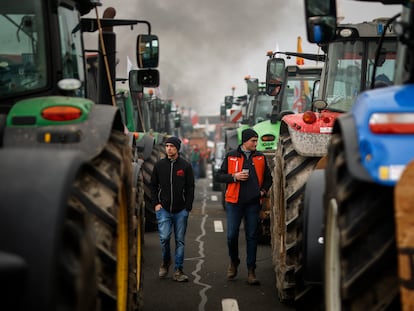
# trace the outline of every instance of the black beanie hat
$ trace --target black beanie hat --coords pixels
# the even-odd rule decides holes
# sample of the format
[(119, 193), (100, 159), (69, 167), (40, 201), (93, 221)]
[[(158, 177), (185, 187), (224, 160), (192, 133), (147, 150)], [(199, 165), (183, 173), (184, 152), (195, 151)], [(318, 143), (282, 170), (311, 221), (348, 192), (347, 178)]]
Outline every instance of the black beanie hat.
[(178, 138), (174, 136), (170, 137), (165, 141), (165, 144), (169, 143), (174, 145), (177, 149), (177, 151), (179, 151), (181, 146), (181, 140)]
[(253, 137), (258, 137), (258, 136), (257, 132), (250, 128), (248, 128), (242, 131), (242, 143), (243, 143), (247, 141)]

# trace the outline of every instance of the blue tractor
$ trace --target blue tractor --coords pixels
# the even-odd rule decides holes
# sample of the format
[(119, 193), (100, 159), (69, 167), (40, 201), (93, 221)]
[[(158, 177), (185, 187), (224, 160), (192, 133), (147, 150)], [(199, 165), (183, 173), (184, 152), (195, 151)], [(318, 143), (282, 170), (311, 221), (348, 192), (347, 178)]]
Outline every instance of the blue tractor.
[[(412, 219), (412, 206), (395, 196), (395, 189), (405, 168), (414, 157), (414, 106), (412, 100), (414, 93), (414, 40), (414, 8), (410, 1), (393, 1), (381, 0), (382, 4), (402, 4), (402, 13), (394, 16), (384, 26), (383, 32), (392, 28), (397, 35), (398, 41), (394, 85), (385, 87), (383, 78), (374, 74), (380, 60), (381, 42), (378, 48), (371, 78), (371, 89), (360, 94), (349, 112), (338, 117), (334, 124), (331, 141), (329, 145), (325, 170), (314, 172), (308, 182), (305, 197), (305, 239), (302, 262), (305, 268), (305, 281), (309, 283), (316, 282), (323, 284), (325, 310), (408, 310), (413, 309), (413, 273), (409, 264), (414, 250), (413, 243), (407, 238), (413, 230), (409, 224)], [(309, 41), (317, 43), (329, 43), (336, 32), (336, 0), (315, 1), (305, 0), (308, 36)], [(404, 185), (414, 185), (408, 176)], [(406, 210), (402, 211), (400, 206), (405, 206)]]

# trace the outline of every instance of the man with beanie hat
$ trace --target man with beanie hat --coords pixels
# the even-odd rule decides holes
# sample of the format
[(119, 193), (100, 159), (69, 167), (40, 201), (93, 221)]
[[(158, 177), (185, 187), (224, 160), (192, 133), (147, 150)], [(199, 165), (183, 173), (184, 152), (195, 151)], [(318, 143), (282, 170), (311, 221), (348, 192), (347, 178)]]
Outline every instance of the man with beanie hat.
[(253, 129), (247, 128), (242, 133), (242, 144), (238, 146), (237, 150), (233, 150), (227, 153), (220, 169), (217, 174), (217, 181), (226, 183), (225, 205), (227, 220), (227, 242), (230, 259), (230, 264), (227, 270), (227, 275), (228, 279), (234, 279), (237, 274), (237, 270), (240, 263), (238, 244), (240, 225), (243, 218), (246, 241), (246, 262), (248, 273), (247, 282), (251, 285), (256, 285), (260, 284), (255, 273), (256, 266), (257, 240), (257, 230), (259, 222), (259, 215), (261, 208), (261, 199), (265, 196), (272, 184), (272, 176), (263, 153), (256, 151), (258, 139), (258, 135)]
[(257, 132), (250, 128), (248, 128), (242, 131), (242, 144), (249, 140), (250, 138), (254, 137), (258, 138), (258, 136)]
[(174, 145), (178, 152), (180, 151), (181, 145), (181, 140), (178, 138), (174, 136), (172, 136), (168, 138), (167, 139), (165, 142), (166, 145), (169, 144), (169, 143)]
[(183, 271), (185, 236), (188, 218), (194, 199), (194, 191), (195, 187), (194, 176), (191, 164), (182, 158), (179, 154), (181, 143), (180, 139), (174, 136), (168, 138), (165, 142), (167, 157), (159, 160), (154, 167), (151, 178), (151, 189), (152, 205), (155, 210), (162, 253), (162, 262), (159, 271), (159, 278), (165, 278), (168, 274), (168, 270), (171, 263), (171, 255), (170, 240), (173, 230), (175, 239), (175, 255), (173, 280), (180, 282), (187, 282), (188, 278)]

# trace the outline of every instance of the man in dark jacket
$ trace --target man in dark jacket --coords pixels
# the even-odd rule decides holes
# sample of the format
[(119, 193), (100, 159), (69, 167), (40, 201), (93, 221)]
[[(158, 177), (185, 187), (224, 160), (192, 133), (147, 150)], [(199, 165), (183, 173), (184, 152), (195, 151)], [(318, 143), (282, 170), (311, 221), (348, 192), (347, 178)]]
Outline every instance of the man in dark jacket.
[(238, 265), (240, 264), (238, 244), (240, 225), (243, 217), (246, 240), (246, 250), (247, 254), (246, 261), (248, 272), (248, 276), (247, 280), (250, 285), (256, 285), (260, 284), (255, 275), (257, 246), (257, 230), (262, 197), (266, 195), (272, 183), (272, 177), (264, 155), (256, 150), (258, 139), (258, 135), (253, 129), (247, 128), (242, 133), (242, 144), (238, 146), (237, 150), (233, 150), (228, 153), (223, 161), (221, 168), (217, 174), (217, 181), (227, 183), (225, 199), (225, 206), (227, 218), (227, 241), (230, 260), (230, 264), (227, 271), (227, 277), (230, 279), (236, 278)]
[(167, 157), (158, 161), (155, 165), (151, 176), (152, 192), (152, 204), (155, 209), (162, 252), (162, 262), (159, 271), (159, 278), (165, 278), (168, 274), (168, 270), (171, 263), (171, 257), (170, 240), (173, 228), (175, 239), (175, 271), (173, 277), (174, 281), (183, 282), (188, 281), (188, 277), (184, 274), (183, 269), (185, 237), (189, 212), (191, 211), (194, 198), (194, 176), (191, 164), (182, 158), (179, 153), (181, 142), (177, 137), (171, 137), (166, 140), (165, 146)]

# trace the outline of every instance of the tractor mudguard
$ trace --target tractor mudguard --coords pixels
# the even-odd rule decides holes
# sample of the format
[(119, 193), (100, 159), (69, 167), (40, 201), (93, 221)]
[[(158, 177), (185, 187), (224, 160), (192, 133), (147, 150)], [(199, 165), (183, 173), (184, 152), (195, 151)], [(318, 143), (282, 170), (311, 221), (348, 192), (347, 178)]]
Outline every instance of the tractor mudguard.
[[(45, 126), (6, 126), (4, 133), (4, 138), (3, 142), (5, 147), (20, 147), (36, 149), (40, 148), (64, 150), (82, 150), (86, 159), (89, 160), (99, 155), (106, 145), (112, 129), (114, 128), (124, 132), (121, 116), (117, 108), (109, 105), (93, 105), (85, 122), (75, 123), (63, 125)], [(46, 133), (52, 137), (50, 142), (45, 142)]]
[(347, 166), (350, 173), (353, 177), (359, 180), (370, 182), (374, 181), (360, 161), (360, 152), (358, 143), (356, 130), (357, 126), (356, 125), (353, 117), (351, 113), (346, 113), (337, 118), (334, 126), (333, 133), (341, 133), (344, 143), (346, 159)]
[[(2, 199), (0, 205), (0, 289), (3, 297), (8, 298), (0, 300), (0, 310), (50, 310), (55, 288), (57, 256), (62, 238), (62, 230), (67, 207), (66, 206), (69, 195), (69, 190), (82, 163), (81, 151), (55, 151), (24, 148), (0, 149), (0, 195)], [(16, 301), (20, 306), (16, 308)]]
[[(386, 186), (395, 186), (406, 165), (412, 160), (414, 137), (411, 125), (414, 108), (412, 104), (412, 96), (414, 89), (413, 84), (404, 84), (371, 90), (361, 93), (356, 99), (351, 111), (354, 123), (351, 127), (356, 129), (349, 138), (348, 131), (345, 136), (347, 140), (357, 137), (357, 144), (352, 144), (352, 149), (345, 143), (346, 154), (352, 161), (349, 166), (351, 174), (362, 181), (369, 181)], [(349, 129), (348, 124), (340, 128)], [(340, 137), (343, 143), (344, 138)]]
[(141, 153), (144, 161), (148, 160), (149, 156), (150, 157), (154, 146), (155, 140), (153, 137), (147, 134), (142, 134), (144, 135), (143, 138), (136, 142), (136, 147), (138, 148), (138, 152)]
[(313, 284), (321, 284), (323, 280), (322, 267), (324, 256), (323, 233), (322, 229), (324, 211), (323, 196), (324, 195), (323, 190), (325, 187), (325, 170), (321, 169), (317, 169), (312, 172), (306, 184), (304, 200), (304, 205), (303, 252), (303, 258), (304, 276), (305, 282)]

